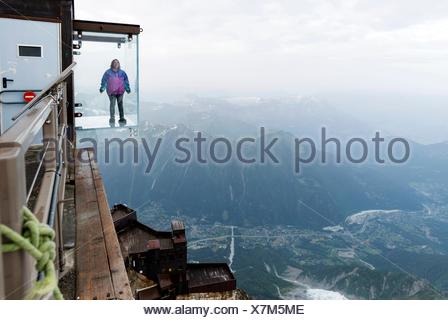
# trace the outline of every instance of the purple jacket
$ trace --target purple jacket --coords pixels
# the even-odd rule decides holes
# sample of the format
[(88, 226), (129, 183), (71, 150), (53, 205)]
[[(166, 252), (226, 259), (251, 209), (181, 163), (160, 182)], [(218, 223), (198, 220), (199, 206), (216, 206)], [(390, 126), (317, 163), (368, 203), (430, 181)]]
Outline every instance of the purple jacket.
[(116, 72), (112, 69), (108, 69), (104, 74), (102, 78), (100, 90), (101, 92), (106, 89), (108, 95), (122, 95), (125, 91), (129, 93), (130, 91), (130, 87), (128, 77), (125, 71), (118, 69)]

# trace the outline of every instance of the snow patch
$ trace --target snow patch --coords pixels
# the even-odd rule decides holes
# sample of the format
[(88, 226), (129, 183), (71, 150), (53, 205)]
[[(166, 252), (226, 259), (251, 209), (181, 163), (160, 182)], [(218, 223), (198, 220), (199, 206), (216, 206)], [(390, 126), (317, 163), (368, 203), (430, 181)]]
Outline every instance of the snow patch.
[(339, 292), (322, 289), (312, 288), (308, 285), (295, 279), (291, 279), (290, 277), (279, 275), (274, 265), (273, 267), (274, 275), (280, 279), (295, 285), (295, 288), (289, 291), (286, 295), (282, 295), (279, 289), (278, 290), (279, 298), (285, 300), (309, 299), (310, 300), (347, 300), (347, 298)]
[(347, 300), (346, 297), (338, 292), (325, 290), (321, 289), (308, 289), (306, 293), (310, 300)]

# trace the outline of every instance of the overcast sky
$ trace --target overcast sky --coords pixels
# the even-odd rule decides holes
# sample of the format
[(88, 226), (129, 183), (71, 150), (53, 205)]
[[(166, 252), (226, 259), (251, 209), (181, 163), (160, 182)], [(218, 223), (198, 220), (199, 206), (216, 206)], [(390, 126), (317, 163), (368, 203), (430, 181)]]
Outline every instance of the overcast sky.
[(388, 92), (445, 94), (448, 81), (448, 0), (296, 0), (127, 0), (76, 0), (75, 14), (77, 19), (97, 20), (140, 24), (144, 30), (141, 36), (140, 68), (142, 92), (148, 94), (163, 92), (218, 93), (241, 94), (274, 93), (309, 94), (328, 91)]

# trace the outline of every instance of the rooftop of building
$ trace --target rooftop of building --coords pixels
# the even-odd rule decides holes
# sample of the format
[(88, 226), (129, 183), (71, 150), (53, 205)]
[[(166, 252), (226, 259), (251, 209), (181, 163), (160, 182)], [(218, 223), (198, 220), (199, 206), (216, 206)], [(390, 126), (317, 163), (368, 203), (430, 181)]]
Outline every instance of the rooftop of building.
[(120, 204), (114, 206), (111, 211), (112, 216), (117, 234), (120, 239), (120, 243), (127, 243), (126, 251), (128, 254), (139, 253), (151, 250), (166, 250), (173, 249), (175, 245), (186, 243), (185, 230), (184, 222), (177, 220), (173, 220), (171, 224), (172, 231), (158, 231), (138, 221), (136, 211), (124, 205)]

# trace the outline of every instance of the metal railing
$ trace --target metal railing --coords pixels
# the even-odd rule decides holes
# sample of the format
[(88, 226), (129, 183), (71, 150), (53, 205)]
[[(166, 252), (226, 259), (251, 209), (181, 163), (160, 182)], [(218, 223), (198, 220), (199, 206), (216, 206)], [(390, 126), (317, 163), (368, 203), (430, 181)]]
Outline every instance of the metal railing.
[[(56, 80), (44, 89), (13, 118), (14, 122), (0, 137), (0, 222), (20, 233), (22, 229), (22, 223), (21, 208), (27, 205), (29, 195), (26, 184), (26, 168), (25, 155), (27, 151), (38, 138), (42, 137), (42, 144), (45, 151), (38, 168), (45, 170), (39, 181), (39, 187), (33, 211), (40, 221), (54, 227), (57, 236), (56, 240), (57, 250), (63, 247), (61, 227), (67, 169), (67, 89), (66, 80), (73, 73), (74, 63), (64, 70)], [(34, 263), (28, 255), (22, 252), (0, 254), (0, 299), (20, 299), (24, 297), (38, 275), (34, 270)], [(33, 187), (38, 176), (33, 177)]]

